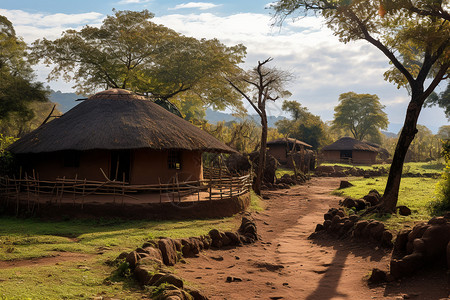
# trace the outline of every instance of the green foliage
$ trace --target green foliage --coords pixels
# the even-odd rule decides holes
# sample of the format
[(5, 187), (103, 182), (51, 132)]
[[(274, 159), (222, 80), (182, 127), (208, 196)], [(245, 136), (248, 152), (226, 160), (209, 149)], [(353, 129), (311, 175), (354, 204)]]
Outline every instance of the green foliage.
[(41, 83), (36, 82), (32, 82), (33, 74), (30, 62), (26, 60), (28, 56), (26, 45), (21, 38), (17, 37), (13, 27), (6, 17), (0, 16), (0, 87), (0, 122), (4, 122), (14, 114), (25, 121), (31, 120), (34, 116), (33, 110), (29, 108), (29, 103), (34, 102), (44, 102), (48, 101), (48, 93), (43, 87)]
[(209, 40), (186, 37), (168, 28), (149, 21), (154, 15), (147, 10), (137, 11), (120, 11), (112, 10), (114, 14), (106, 17), (100, 27), (85, 26), (80, 30), (68, 30), (59, 38), (53, 41), (45, 39), (35, 41), (33, 45), (33, 58), (55, 65), (48, 79), (62, 78), (77, 81), (76, 88), (79, 94), (89, 94), (101, 87), (124, 88), (149, 95), (154, 98), (167, 99), (179, 95), (178, 101), (183, 101), (187, 98), (196, 98), (203, 106), (207, 104), (222, 110), (228, 105), (241, 106), (239, 94), (226, 84), (223, 76), (234, 76), (242, 71), (237, 65), (242, 62), (246, 52), (243, 45), (228, 47), (216, 39)]
[(325, 126), (320, 117), (309, 112), (307, 108), (301, 106), (301, 104), (296, 101), (289, 101), (285, 100), (283, 103), (282, 109), (291, 114), (292, 121), (286, 119), (277, 121), (276, 125), (279, 132), (283, 135), (303, 141), (311, 145), (315, 149), (325, 145), (328, 141)]
[(0, 174), (8, 174), (12, 171), (14, 164), (14, 159), (13, 155), (9, 152), (5, 150), (6, 148), (17, 140), (16, 138), (8, 136), (4, 136), (1, 132), (0, 135)]
[(379, 142), (380, 138), (380, 129), (386, 129), (388, 125), (387, 113), (383, 112), (384, 106), (381, 104), (377, 95), (363, 94), (357, 94), (353, 92), (350, 92), (339, 95), (339, 104), (334, 109), (335, 113), (333, 123), (333, 129), (338, 129), (342, 128), (350, 131), (355, 139), (361, 140), (370, 137), (370, 141)]
[(446, 90), (442, 91), (439, 95), (434, 92), (428, 97), (425, 103), (425, 105), (430, 107), (436, 105), (444, 109), (447, 119), (450, 120), (450, 81), (448, 81), (447, 85)]
[(435, 214), (441, 214), (445, 212), (450, 211), (450, 140), (445, 140), (447, 141), (443, 141), (442, 148), (443, 148), (442, 153), (446, 161), (446, 165), (440, 181), (437, 186), (437, 191), (438, 199), (432, 203), (431, 203), (430, 207), (431, 211)]

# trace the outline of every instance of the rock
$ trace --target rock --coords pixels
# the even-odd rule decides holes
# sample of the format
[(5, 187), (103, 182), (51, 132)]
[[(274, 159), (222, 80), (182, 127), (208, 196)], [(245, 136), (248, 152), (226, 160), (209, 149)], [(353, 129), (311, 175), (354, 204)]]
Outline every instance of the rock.
[(399, 214), (403, 216), (407, 216), (411, 215), (411, 210), (406, 206), (398, 206), (397, 209)]
[(370, 236), (376, 240), (379, 241), (381, 241), (383, 233), (385, 229), (384, 223), (378, 222), (372, 222), (374, 223), (370, 223), (367, 228), (368, 228)]
[(333, 216), (331, 213), (325, 213), (324, 216), (324, 220), (332, 220)]
[(424, 242), (425, 254), (425, 258), (429, 260), (436, 260), (445, 256), (446, 252), (447, 245), (450, 241), (450, 224), (446, 225), (433, 225), (428, 228), (423, 234), (422, 239)]
[(147, 257), (145, 257), (140, 260), (138, 264), (135, 268), (133, 273), (140, 285), (151, 285), (151, 282), (153, 282), (156, 280), (152, 277), (156, 274), (161, 270), (162, 266), (162, 262), (153, 258)]
[(192, 298), (187, 292), (175, 286), (171, 285), (164, 286), (164, 290), (160, 291), (156, 296), (152, 297), (152, 299), (157, 300), (191, 300)]
[(353, 186), (354, 185), (349, 182), (344, 180), (342, 180), (340, 181), (340, 185), (339, 189), (343, 189), (346, 188)]
[(164, 283), (171, 284), (179, 288), (183, 288), (184, 285), (182, 279), (172, 274), (165, 274), (154, 283), (155, 286), (158, 286)]
[(161, 252), (164, 264), (168, 266), (172, 266), (176, 264), (177, 260), (177, 256), (176, 247), (172, 239), (167, 238), (158, 240), (158, 246)]
[(408, 239), (408, 236), (411, 231), (412, 230), (402, 230), (397, 235), (394, 245), (393, 252), (392, 256), (395, 258), (400, 258), (406, 255)]
[(363, 210), (368, 206), (366, 201), (365, 201), (362, 199), (359, 199), (355, 200), (355, 207), (357, 211)]
[(226, 282), (242, 282), (242, 279), (238, 277), (235, 277), (229, 276), (226, 278)]
[(364, 237), (363, 236), (363, 232), (365, 228), (366, 228), (369, 223), (367, 220), (361, 220), (363, 221), (358, 221), (355, 226), (355, 228), (353, 232), (353, 237), (358, 238)]
[(321, 224), (317, 224), (315, 230), (315, 232), (321, 231), (325, 229), (323, 225)]
[(342, 206), (348, 208), (355, 208), (356, 210), (357, 205), (354, 199), (350, 198), (345, 198), (343, 202), (342, 201)]
[(125, 260), (128, 264), (131, 269), (134, 269), (138, 263), (140, 259), (140, 255), (135, 251), (131, 251), (127, 256)]
[(184, 290), (190, 294), (193, 298), (193, 300), (208, 300), (208, 298), (200, 291), (199, 290), (192, 287), (185, 287)]
[(421, 238), (426, 230), (430, 227), (430, 225), (423, 223), (416, 225), (408, 235), (408, 241), (406, 247), (406, 252), (407, 254), (411, 254), (413, 251), (413, 241), (417, 238)]
[(368, 281), (373, 284), (377, 284), (382, 283), (387, 281), (387, 273), (384, 271), (374, 268)]
[(324, 229), (327, 230), (331, 225), (332, 221), (330, 220), (325, 220), (323, 224)]
[(375, 206), (375, 205), (379, 204), (379, 196), (378, 198), (377, 194), (373, 193), (369, 193), (369, 194), (363, 197), (363, 201), (364, 200), (369, 203), (370, 203), (371, 206)]
[(431, 219), (428, 222), (428, 224), (433, 225), (442, 225), (447, 223), (449, 221), (446, 218), (442, 217), (435, 217)]
[(397, 279), (409, 275), (413, 274), (416, 270), (423, 266), (424, 262), (424, 258), (423, 254), (417, 252), (406, 256), (399, 260), (393, 258), (390, 263), (390, 273)]
[(381, 239), (381, 246), (385, 248), (392, 248), (393, 246), (392, 240), (393, 238), (393, 233), (387, 230), (386, 230), (384, 231), (383, 231)]
[(337, 215), (342, 218), (346, 217), (345, 216), (344, 210), (343, 212), (341, 209), (337, 211), (336, 215)]
[(229, 238), (231, 242), (229, 243), (232, 245), (239, 245), (241, 244), (239, 236), (239, 234), (234, 232), (227, 231), (226, 233), (225, 231), (225, 235)]
[(116, 258), (116, 261), (122, 260), (127, 258), (125, 257), (127, 257), (129, 253), (127, 252), (123, 252)]

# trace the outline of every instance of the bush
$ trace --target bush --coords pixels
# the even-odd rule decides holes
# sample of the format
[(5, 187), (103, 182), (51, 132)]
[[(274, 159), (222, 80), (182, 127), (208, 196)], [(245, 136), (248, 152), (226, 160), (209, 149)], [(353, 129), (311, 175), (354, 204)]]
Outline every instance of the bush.
[(6, 148), (17, 140), (16, 138), (7, 136), (0, 134), (0, 174), (7, 174), (11, 172), (14, 164), (14, 159), (13, 155), (9, 152), (5, 150)]
[(440, 181), (437, 186), (437, 194), (438, 198), (436, 201), (432, 202), (430, 207), (433, 214), (438, 215), (450, 210), (450, 140), (445, 140), (447, 141), (443, 141), (443, 149), (442, 154), (446, 162), (446, 166), (443, 173)]

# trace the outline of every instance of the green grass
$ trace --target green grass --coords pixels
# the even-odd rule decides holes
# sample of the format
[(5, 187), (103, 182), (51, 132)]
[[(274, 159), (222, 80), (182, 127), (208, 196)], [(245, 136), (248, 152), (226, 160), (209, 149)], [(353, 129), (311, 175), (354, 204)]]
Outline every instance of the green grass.
[[(445, 166), (443, 161), (433, 161), (429, 162), (410, 162), (404, 164), (403, 173), (412, 173), (416, 174), (418, 173), (422, 174), (427, 173), (442, 173)], [(347, 167), (351, 168), (354, 167), (359, 168), (365, 170), (370, 170), (378, 168), (385, 168), (389, 169), (390, 165), (388, 164), (376, 164), (368, 166), (369, 165), (355, 165), (339, 163), (333, 164), (335, 163), (323, 163), (320, 165), (329, 166), (335, 166), (335, 165), (343, 167)]]
[(276, 171), (276, 176), (277, 178), (281, 178), (284, 174), (294, 175), (294, 171), (292, 169), (282, 168), (278, 168)]
[[(396, 214), (388, 215), (378, 219), (383, 220), (388, 228), (398, 230), (405, 226), (412, 226), (414, 223), (430, 219), (432, 216), (429, 209), (429, 203), (436, 199), (435, 193), (436, 185), (439, 180), (431, 178), (403, 178), (400, 185), (398, 205), (405, 205), (412, 210), (412, 214), (409, 216), (401, 216)], [(371, 189), (375, 189), (382, 194), (383, 194), (387, 179), (387, 177), (377, 177), (379, 178), (357, 179), (349, 181), (355, 186), (344, 189), (335, 191), (334, 193), (342, 196), (351, 197), (356, 199), (361, 198), (368, 193)], [(370, 216), (372, 219), (374, 216)]]
[(250, 196), (251, 198), (249, 210), (252, 211), (263, 211), (264, 209), (264, 205), (262, 201), (260, 196), (258, 196), (252, 189), (251, 192)]
[[(116, 267), (108, 266), (107, 262), (118, 256), (121, 252), (134, 250), (148, 240), (160, 237), (168, 237), (177, 238), (203, 235), (213, 228), (221, 230), (229, 230), (237, 228), (239, 220), (233, 217), (220, 219), (175, 221), (137, 221), (103, 220), (44, 221), (36, 219), (20, 219), (9, 217), (2, 217), (0, 221), (0, 261), (19, 260), (53, 256), (59, 252), (76, 252), (90, 255), (83, 261), (69, 261), (58, 264), (46, 265), (34, 265), (2, 269), (0, 276), (0, 299), (90, 299), (97, 295), (126, 299), (135, 299), (142, 298), (142, 292), (136, 287), (132, 279), (116, 283), (104, 282), (114, 271)], [(107, 247), (107, 251), (103, 255), (98, 254), (98, 247)], [(255, 210), (260, 206), (259, 199), (254, 199)], [(80, 263), (89, 267), (89, 269), (79, 268)]]

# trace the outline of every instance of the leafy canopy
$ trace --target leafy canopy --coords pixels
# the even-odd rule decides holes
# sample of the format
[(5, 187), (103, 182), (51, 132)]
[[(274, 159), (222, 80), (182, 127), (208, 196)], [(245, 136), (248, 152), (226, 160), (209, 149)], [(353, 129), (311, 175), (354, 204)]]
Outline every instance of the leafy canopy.
[(387, 113), (383, 112), (384, 106), (381, 104), (377, 95), (365, 94), (359, 94), (352, 92), (347, 93), (344, 93), (339, 96), (339, 104), (334, 109), (335, 113), (333, 123), (333, 128), (343, 128), (349, 130), (355, 139), (362, 140), (368, 136), (377, 137), (380, 135), (379, 129), (387, 129), (388, 123)]
[(325, 125), (319, 117), (309, 112), (307, 108), (301, 106), (301, 104), (296, 101), (292, 101), (284, 100), (282, 107), (283, 110), (291, 114), (292, 120), (285, 119), (277, 121), (276, 125), (279, 132), (285, 135), (305, 142), (311, 145), (315, 150), (327, 143), (327, 137)]
[(210, 104), (221, 109), (228, 105), (239, 106), (239, 94), (227, 85), (223, 78), (242, 72), (238, 65), (242, 62), (246, 52), (245, 47), (240, 44), (229, 48), (216, 39), (209, 40), (203, 39), (199, 40), (181, 35), (171, 29), (150, 21), (154, 15), (147, 10), (137, 11), (117, 11), (113, 10), (114, 14), (106, 17), (100, 27), (85, 26), (80, 30), (68, 30), (62, 34), (62, 37), (52, 41), (44, 38), (33, 43), (33, 55), (35, 59), (41, 59), (46, 63), (55, 65), (49, 76), (49, 80), (61, 77), (68, 81), (75, 80), (77, 93), (88, 94), (100, 88), (123, 88), (146, 94), (154, 98), (168, 99), (182, 93), (187, 93), (200, 99), (203, 104)]
[(27, 47), (20, 37), (16, 36), (12, 23), (4, 16), (0, 16), (0, 110), (0, 123), (12, 117), (12, 114), (16, 114), (21, 118), (27, 121), (32, 119), (34, 115), (33, 110), (29, 107), (30, 103), (37, 101), (42, 102), (48, 101), (47, 92), (43, 87), (41, 83), (33, 82), (34, 77), (30, 62), (27, 59)]

